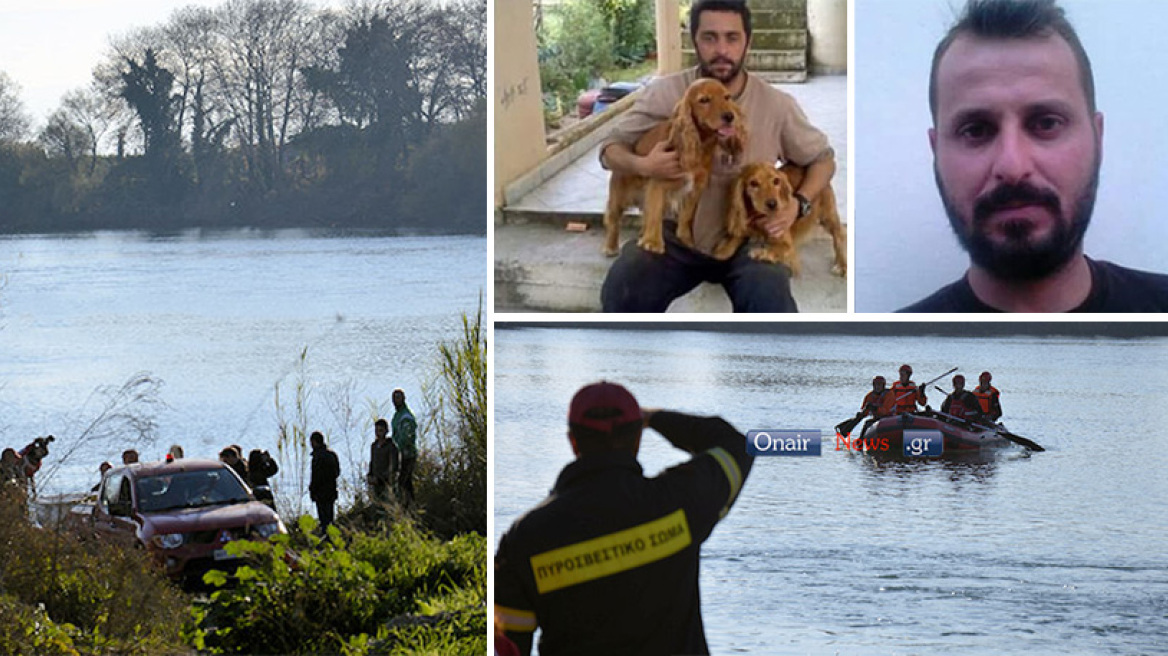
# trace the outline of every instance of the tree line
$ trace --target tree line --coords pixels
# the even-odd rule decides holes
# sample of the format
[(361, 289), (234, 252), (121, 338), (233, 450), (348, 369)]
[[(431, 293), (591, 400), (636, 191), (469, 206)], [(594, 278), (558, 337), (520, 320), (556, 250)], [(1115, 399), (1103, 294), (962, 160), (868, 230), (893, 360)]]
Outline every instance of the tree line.
[(311, 227), (393, 229), (426, 232), (484, 232), (486, 221), (486, 0), (453, 0), (442, 5), (422, 0), (359, 0), (341, 10), (317, 9), (302, 0), (228, 0), (216, 8), (191, 6), (176, 11), (165, 23), (116, 36), (95, 68), (90, 86), (67, 93), (35, 134), (13, 81), (0, 71), (0, 232), (48, 232), (100, 229), (171, 230), (192, 227)]

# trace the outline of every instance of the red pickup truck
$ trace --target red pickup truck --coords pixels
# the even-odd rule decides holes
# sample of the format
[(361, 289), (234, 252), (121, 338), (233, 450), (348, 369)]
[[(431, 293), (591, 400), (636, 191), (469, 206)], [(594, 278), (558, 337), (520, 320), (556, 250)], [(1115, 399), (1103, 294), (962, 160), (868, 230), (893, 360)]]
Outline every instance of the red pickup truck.
[(242, 539), (264, 539), (287, 530), (277, 513), (265, 504), (257, 501), (240, 477), (228, 465), (212, 460), (182, 459), (172, 462), (141, 463), (110, 469), (103, 478), (95, 504), (87, 516), (77, 517), (85, 533), (104, 540), (142, 546), (151, 553), (171, 578), (189, 585), (199, 585), (205, 572), (214, 569), (231, 572), (242, 563), (226, 553), (224, 546), (229, 542)]

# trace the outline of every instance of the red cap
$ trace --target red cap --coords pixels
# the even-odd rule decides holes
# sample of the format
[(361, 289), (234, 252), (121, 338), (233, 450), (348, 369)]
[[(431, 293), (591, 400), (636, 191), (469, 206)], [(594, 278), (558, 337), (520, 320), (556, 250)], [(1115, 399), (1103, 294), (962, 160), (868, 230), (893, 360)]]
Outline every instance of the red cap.
[(905, 371), (907, 370), (910, 374), (913, 371), (911, 366), (907, 364), (903, 364), (900, 368), (900, 371)]
[(602, 432), (612, 432), (616, 427), (642, 420), (641, 408), (635, 398), (628, 390), (619, 384), (603, 381), (585, 386), (576, 393), (571, 402), (568, 419), (569, 423)]

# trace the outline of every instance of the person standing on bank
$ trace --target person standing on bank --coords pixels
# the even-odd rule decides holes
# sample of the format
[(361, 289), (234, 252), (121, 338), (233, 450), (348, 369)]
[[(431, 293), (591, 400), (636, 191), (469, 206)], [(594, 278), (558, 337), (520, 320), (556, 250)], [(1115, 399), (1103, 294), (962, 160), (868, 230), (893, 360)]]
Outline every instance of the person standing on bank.
[(340, 473), (339, 460), (335, 452), (326, 446), (323, 434), (315, 430), (310, 437), (311, 453), (310, 498), (316, 505), (322, 535), (334, 519), (335, 504), (338, 495), (337, 483)]
[(664, 312), (672, 302), (705, 281), (723, 285), (735, 312), (794, 312), (799, 311), (790, 291), (789, 273), (783, 265), (751, 259), (746, 242), (727, 260), (716, 260), (710, 255), (723, 237), (729, 191), (742, 163), (788, 161), (808, 168), (796, 194), (797, 199), (763, 227), (774, 236), (787, 230), (829, 183), (836, 170), (834, 155), (825, 134), (810, 124), (796, 100), (743, 69), (752, 34), (751, 13), (744, 0), (696, 0), (689, 13), (690, 32), (699, 66), (655, 80), (617, 121), (616, 129), (599, 153), (603, 168), (644, 178), (677, 179), (683, 176), (678, 153), (662, 142), (645, 156), (637, 156), (633, 148), (638, 138), (668, 117), (691, 83), (699, 77), (713, 78), (724, 84), (744, 113), (750, 139), (738, 163), (717, 162), (697, 208), (694, 226), (695, 249), (683, 245), (676, 236), (676, 216), (665, 222), (665, 254), (659, 255), (642, 250), (631, 240), (625, 244), (606, 276), (601, 293), (602, 309), (607, 312)]
[[(548, 498), (514, 522), (500, 540), (495, 559), (495, 618), (523, 655), (531, 653), (535, 628), (541, 628), (539, 654), (708, 654), (700, 610), (699, 584), (700, 547), (736, 500), (753, 463), (743, 435), (721, 418), (642, 409), (631, 393), (621, 385), (601, 381), (584, 387), (573, 396), (568, 413), (568, 440), (576, 459), (562, 470)], [(643, 428), (651, 427), (674, 446), (693, 455), (689, 461), (647, 479), (637, 459)]]
[(1104, 119), (1096, 107), (1094, 79), (1089, 58), (1073, 27), (1053, 0), (970, 0), (961, 19), (949, 31), (934, 51), (928, 96), (934, 125), (928, 131), (938, 189), (952, 229), (971, 260), (964, 277), (900, 311), (909, 312), (1168, 312), (1168, 277), (1085, 257), (1083, 239), (1093, 212), (1102, 161)]
[(375, 423), (375, 439), (371, 446), (371, 455), (367, 481), (370, 489), (370, 499), (376, 503), (387, 503), (391, 499), (389, 491), (399, 467), (399, 457), (397, 447), (393, 440), (389, 438), (389, 423), (383, 418), (378, 418)]
[(392, 399), (395, 409), (395, 413), (392, 419), (392, 438), (396, 445), (400, 460), (398, 486), (403, 502), (407, 507), (412, 505), (414, 499), (413, 476), (417, 459), (416, 434), (417, 427), (415, 417), (406, 404), (404, 391), (400, 388), (396, 388), (392, 394)]

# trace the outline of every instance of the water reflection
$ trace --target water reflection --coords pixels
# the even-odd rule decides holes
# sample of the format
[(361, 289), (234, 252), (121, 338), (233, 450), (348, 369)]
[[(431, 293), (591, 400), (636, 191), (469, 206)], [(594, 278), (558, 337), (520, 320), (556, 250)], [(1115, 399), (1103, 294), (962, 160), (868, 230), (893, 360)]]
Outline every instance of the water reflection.
[[(928, 458), (906, 456), (898, 452), (870, 452), (854, 455), (862, 464), (865, 474), (874, 479), (889, 478), (908, 480), (915, 477), (938, 473), (943, 473), (948, 480), (955, 483), (970, 482), (987, 483), (998, 471), (1000, 461), (1021, 455), (1013, 450), (987, 450), (969, 453), (948, 453)], [(1007, 455), (1006, 451), (1013, 451), (1013, 456)]]

